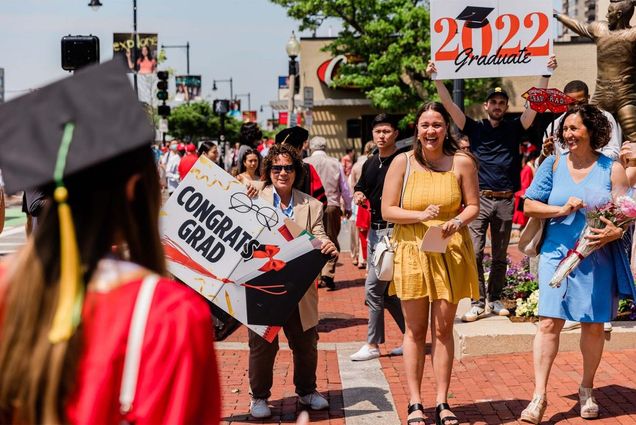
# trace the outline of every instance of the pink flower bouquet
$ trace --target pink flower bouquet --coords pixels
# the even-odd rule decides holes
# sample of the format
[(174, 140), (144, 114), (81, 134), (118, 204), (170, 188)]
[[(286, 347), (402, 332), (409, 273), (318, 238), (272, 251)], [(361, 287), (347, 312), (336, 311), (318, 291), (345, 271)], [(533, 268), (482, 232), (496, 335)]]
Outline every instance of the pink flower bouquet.
[(590, 245), (591, 240), (586, 237), (594, 234), (590, 228), (604, 228), (606, 225), (599, 219), (603, 217), (612, 222), (615, 226), (620, 227), (636, 221), (636, 201), (628, 196), (624, 195), (615, 198), (614, 200), (592, 209), (587, 212), (586, 217), (587, 222), (577, 242), (573, 248), (569, 250), (566, 256), (559, 264), (553, 277), (550, 282), (550, 286), (557, 288), (561, 286), (561, 281), (573, 271), (583, 259), (587, 257), (599, 247)]

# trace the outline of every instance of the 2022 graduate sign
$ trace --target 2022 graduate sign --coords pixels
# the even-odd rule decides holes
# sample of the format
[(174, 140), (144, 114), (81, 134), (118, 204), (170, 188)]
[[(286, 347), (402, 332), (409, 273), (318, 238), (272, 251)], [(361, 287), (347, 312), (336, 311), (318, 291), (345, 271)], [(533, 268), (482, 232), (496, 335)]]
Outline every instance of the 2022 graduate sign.
[(435, 63), (438, 71), (433, 79), (445, 79), (537, 75), (549, 74), (547, 63), (552, 50), (552, 2), (548, 0), (469, 0), (431, 0), (431, 58)]

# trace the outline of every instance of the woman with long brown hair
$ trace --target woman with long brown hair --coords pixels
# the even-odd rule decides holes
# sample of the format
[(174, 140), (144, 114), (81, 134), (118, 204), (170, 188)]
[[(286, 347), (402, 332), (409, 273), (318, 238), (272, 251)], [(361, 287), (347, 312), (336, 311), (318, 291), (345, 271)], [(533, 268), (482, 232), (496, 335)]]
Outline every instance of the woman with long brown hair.
[[(425, 423), (420, 391), (425, 357), (425, 343), (430, 313), (430, 324), (432, 335), (432, 361), (437, 389), (435, 419), (437, 425), (454, 425), (459, 423), (447, 403), (454, 351), (453, 340), (453, 325), (458, 302), (463, 298), (476, 298), (478, 294), (476, 259), (466, 225), (478, 216), (479, 204), (476, 161), (470, 154), (462, 151), (450, 134), (450, 116), (441, 103), (431, 102), (422, 106), (417, 112), (415, 133), (413, 143), (414, 150), (399, 156), (391, 164), (385, 180), (382, 198), (382, 216), (388, 221), (396, 224), (393, 236), (398, 245), (395, 255), (393, 282), (403, 310), (406, 324), (403, 346), (405, 367), (409, 392), (408, 423)], [(441, 227), (441, 237), (449, 241), (445, 252), (426, 252), (419, 249), (425, 234)]]
[[(206, 303), (194, 291), (165, 277), (165, 263), (158, 230), (158, 219), (161, 200), (158, 176), (149, 142), (153, 131), (137, 101), (120, 64), (111, 62), (86, 70), (0, 108), (2, 143), (11, 144), (20, 156), (37, 146), (44, 148), (39, 163), (14, 165), (10, 156), (0, 159), (9, 191), (43, 185), (43, 191), (53, 199), (42, 214), (38, 228), (17, 255), (0, 264), (0, 423), (130, 423), (145, 424), (168, 423), (219, 423), (220, 402), (211, 317)], [(31, 106), (59, 102), (60, 114), (38, 115)], [(100, 113), (101, 121), (91, 120), (83, 102), (90, 102)], [(40, 130), (14, 143), (33, 127)], [(55, 161), (55, 174), (50, 177), (51, 161)], [(85, 90), (87, 86), (100, 86), (100, 90)]]

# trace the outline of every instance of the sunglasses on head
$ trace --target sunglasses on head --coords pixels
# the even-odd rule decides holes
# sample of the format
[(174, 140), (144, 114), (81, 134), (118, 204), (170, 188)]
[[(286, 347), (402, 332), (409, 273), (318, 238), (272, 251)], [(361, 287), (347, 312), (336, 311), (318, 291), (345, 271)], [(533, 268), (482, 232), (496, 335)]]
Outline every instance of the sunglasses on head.
[(295, 170), (294, 165), (272, 165), (271, 167), (271, 171), (275, 173), (279, 173), (283, 170), (284, 170), (288, 173), (294, 172)]

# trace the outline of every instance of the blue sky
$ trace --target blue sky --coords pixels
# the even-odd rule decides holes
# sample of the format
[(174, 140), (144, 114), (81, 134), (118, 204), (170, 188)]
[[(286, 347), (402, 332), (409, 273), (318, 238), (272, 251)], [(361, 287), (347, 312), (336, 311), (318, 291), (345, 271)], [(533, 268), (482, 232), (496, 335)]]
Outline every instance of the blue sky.
[[(191, 74), (201, 74), (203, 79), (202, 96), (229, 98), (229, 83), (218, 83), (218, 91), (212, 92), (212, 80), (233, 78), (235, 94), (251, 93), (252, 109), (256, 109), (277, 97), (277, 76), (287, 74), (287, 57), (284, 47), (293, 30), (297, 29), (298, 23), (287, 17), (284, 9), (265, 0), (138, 0), (138, 32), (159, 33), (159, 43), (174, 45), (190, 43)], [(101, 0), (103, 6), (96, 12), (87, 6), (89, 0), (2, 0), (0, 7), (0, 67), (5, 68), (6, 99), (10, 99), (28, 89), (40, 87), (46, 83), (69, 75), (60, 68), (60, 38), (65, 35), (96, 35), (100, 38), (102, 62), (112, 57), (112, 33), (132, 31), (132, 0)], [(182, 75), (186, 73), (186, 49), (168, 49), (168, 60), (161, 66), (170, 67)], [(264, 115), (271, 115), (270, 108), (265, 108)], [(247, 97), (240, 97), (246, 108)]]
[[(292, 30), (297, 29), (298, 23), (287, 17), (285, 9), (265, 0), (138, 0), (138, 32), (159, 33), (159, 43), (174, 45), (191, 43), (191, 73), (203, 75), (202, 97), (229, 98), (229, 84), (218, 83), (218, 91), (212, 92), (212, 80), (233, 78), (235, 94), (251, 93), (252, 109), (257, 109), (277, 97), (277, 76), (286, 74), (288, 59), (284, 49)], [(88, 7), (89, 0), (2, 0), (0, 4), (0, 67), (5, 68), (6, 100), (68, 75), (60, 66), (60, 38), (65, 35), (97, 35), (101, 41), (101, 58), (103, 62), (112, 56), (112, 32), (132, 32), (132, 0), (100, 0), (104, 4), (97, 12)], [(186, 74), (186, 49), (168, 49), (168, 60), (161, 66), (173, 68), (178, 74)], [(323, 25), (316, 35), (327, 36), (327, 25)], [(264, 111), (265, 118), (272, 113), (267, 106)], [(246, 97), (241, 97), (245, 110), (247, 101)], [(335, 34), (339, 26), (332, 22)]]

